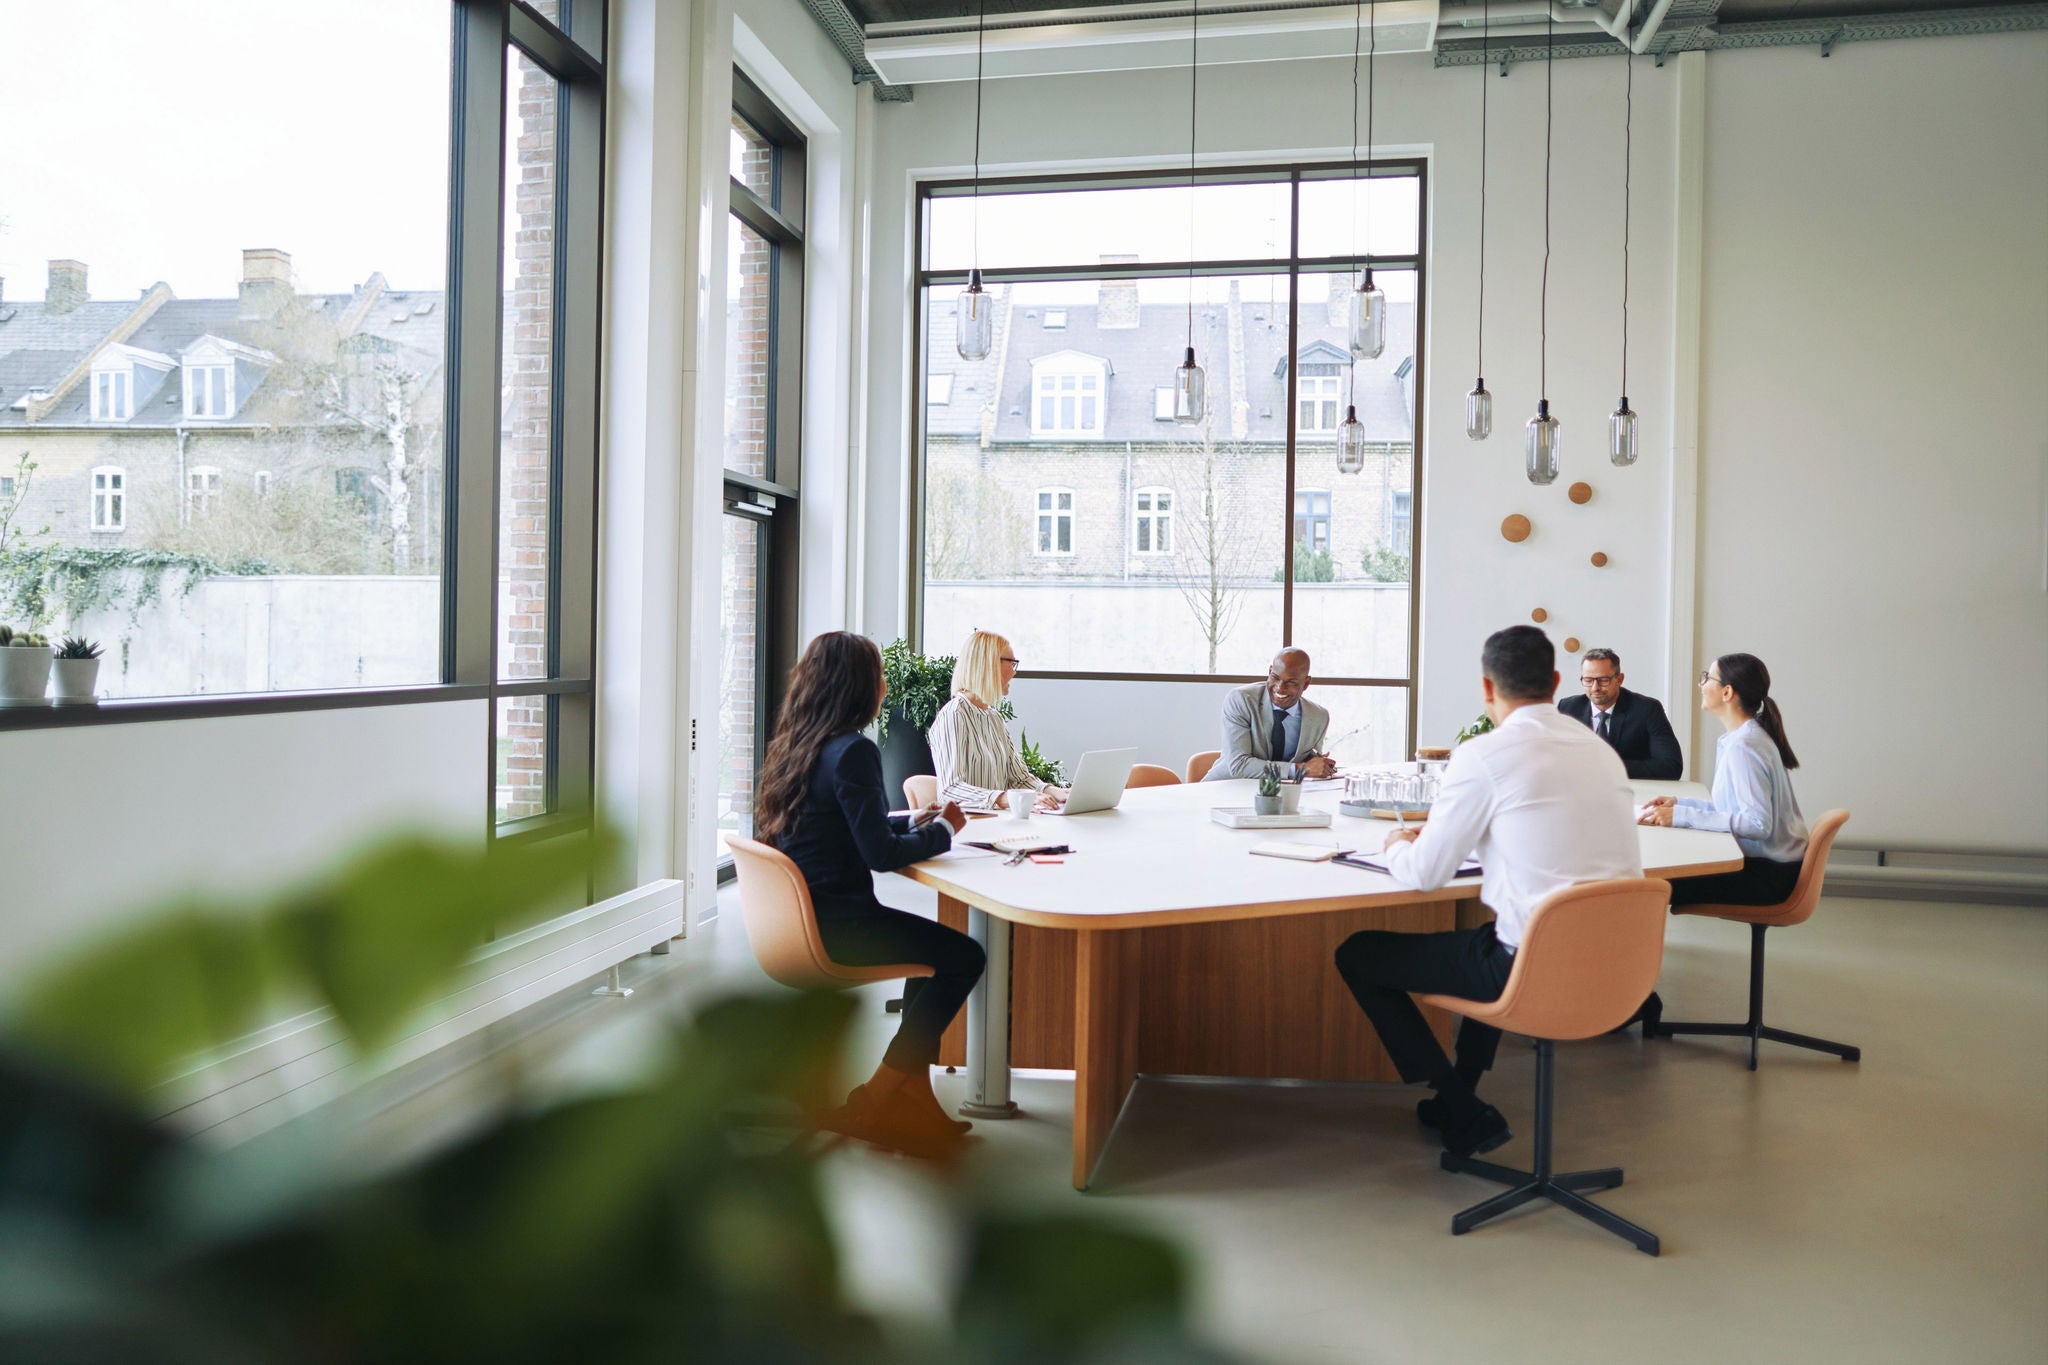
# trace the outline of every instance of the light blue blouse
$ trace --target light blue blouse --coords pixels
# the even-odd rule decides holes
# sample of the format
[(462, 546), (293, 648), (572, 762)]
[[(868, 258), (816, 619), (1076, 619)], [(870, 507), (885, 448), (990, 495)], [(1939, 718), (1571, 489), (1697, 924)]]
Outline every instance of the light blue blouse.
[(1775, 743), (1753, 718), (1718, 739), (1711, 801), (1681, 798), (1671, 811), (1673, 826), (1733, 833), (1744, 855), (1788, 863), (1803, 860), (1808, 830)]

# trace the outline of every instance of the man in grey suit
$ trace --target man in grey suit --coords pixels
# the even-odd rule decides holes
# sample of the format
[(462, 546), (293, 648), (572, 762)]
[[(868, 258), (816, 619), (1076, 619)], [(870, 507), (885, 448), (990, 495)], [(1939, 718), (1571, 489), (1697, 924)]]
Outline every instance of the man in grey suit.
[(1270, 767), (1278, 767), (1283, 779), (1328, 777), (1335, 773), (1335, 762), (1320, 750), (1328, 729), (1329, 712), (1303, 695), (1311, 683), (1309, 654), (1290, 646), (1273, 657), (1266, 681), (1234, 689), (1227, 694), (1223, 710), (1221, 755), (1204, 780), (1258, 777)]

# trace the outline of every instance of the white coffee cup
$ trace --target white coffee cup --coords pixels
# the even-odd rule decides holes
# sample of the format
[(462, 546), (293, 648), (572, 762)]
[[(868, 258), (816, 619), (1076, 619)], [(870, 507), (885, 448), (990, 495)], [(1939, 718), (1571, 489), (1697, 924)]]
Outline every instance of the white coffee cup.
[(1007, 806), (1012, 817), (1019, 820), (1028, 819), (1038, 799), (1039, 793), (1032, 788), (1022, 788), (1008, 792)]

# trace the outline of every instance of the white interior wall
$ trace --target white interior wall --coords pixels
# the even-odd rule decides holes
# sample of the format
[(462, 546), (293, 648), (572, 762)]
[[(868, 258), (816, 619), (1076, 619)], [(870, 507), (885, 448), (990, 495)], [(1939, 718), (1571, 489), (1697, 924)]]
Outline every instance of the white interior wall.
[(65, 947), (114, 929), (187, 892), (230, 895), (268, 889), (336, 863), (365, 841), (401, 830), (482, 839), (489, 816), (489, 711), (482, 700), (22, 731), (0, 734), (0, 865), (6, 869), (0, 900), (0, 991)]
[(1769, 665), (1802, 766), (1796, 777), (1805, 809), (1851, 808), (1845, 839), (2048, 848), (2048, 733), (2037, 713), (2048, 662), (2048, 450), (2039, 395), (2048, 374), (2048, 34), (1841, 45), (1826, 62), (1791, 48), (1708, 59), (1698, 656), (1751, 651)]

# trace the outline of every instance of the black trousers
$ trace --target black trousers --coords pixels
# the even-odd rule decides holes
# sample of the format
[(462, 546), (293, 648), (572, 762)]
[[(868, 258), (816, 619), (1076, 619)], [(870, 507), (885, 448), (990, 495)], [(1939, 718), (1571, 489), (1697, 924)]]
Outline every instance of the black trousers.
[(1671, 905), (1718, 904), (1753, 906), (1775, 905), (1789, 898), (1797, 883), (1802, 867), (1800, 862), (1780, 862), (1759, 857), (1746, 857), (1741, 871), (1698, 877), (1677, 878), (1672, 881)]
[(850, 913), (820, 913), (818, 923), (822, 944), (832, 961), (848, 966), (873, 966), (918, 962), (933, 967), (935, 975), (906, 982), (901, 1023), (885, 1054), (884, 1063), (896, 1070), (913, 1072), (931, 1066), (938, 1058), (941, 1035), (953, 1020), (985, 969), (985, 950), (969, 936), (925, 918), (878, 905)]
[(1404, 1080), (1440, 1086), (1455, 1075), (1469, 1088), (1492, 1066), (1500, 1037), (1498, 1028), (1461, 1018), (1456, 1043), (1455, 1071), (1409, 992), (1441, 993), (1482, 1002), (1497, 1001), (1506, 984), (1515, 954), (1498, 942), (1492, 923), (1472, 929), (1426, 934), (1365, 930), (1348, 937), (1335, 953), (1336, 968), (1370, 1019)]

